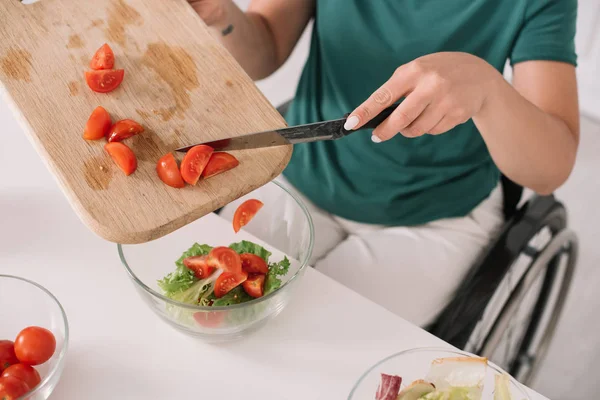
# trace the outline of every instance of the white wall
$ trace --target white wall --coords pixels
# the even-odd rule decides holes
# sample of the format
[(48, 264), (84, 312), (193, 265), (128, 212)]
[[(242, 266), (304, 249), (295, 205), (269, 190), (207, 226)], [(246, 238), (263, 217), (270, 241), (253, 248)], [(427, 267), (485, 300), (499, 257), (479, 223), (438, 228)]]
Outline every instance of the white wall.
[(600, 1), (596, 0), (579, 0), (579, 5), (578, 32), (576, 44), (579, 58), (579, 64), (578, 73), (581, 109), (584, 114), (594, 118), (600, 120)]

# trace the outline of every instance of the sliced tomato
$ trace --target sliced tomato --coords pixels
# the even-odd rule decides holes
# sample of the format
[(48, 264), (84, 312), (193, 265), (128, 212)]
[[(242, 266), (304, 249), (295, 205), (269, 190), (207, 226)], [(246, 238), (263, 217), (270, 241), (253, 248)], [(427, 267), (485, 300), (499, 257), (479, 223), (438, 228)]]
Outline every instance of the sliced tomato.
[(231, 272), (223, 272), (217, 279), (215, 283), (214, 293), (217, 298), (220, 298), (236, 287), (245, 282), (249, 275), (243, 271), (235, 273)]
[(24, 382), (32, 389), (38, 385), (41, 381), (41, 377), (35, 368), (29, 365), (23, 364), (14, 364), (8, 368), (2, 373), (1, 377), (6, 377), (10, 376), (19, 379)]
[(90, 68), (94, 70), (108, 70), (113, 68), (115, 63), (115, 57), (113, 52), (109, 45), (105, 43), (98, 49), (92, 58), (90, 64)]
[(174, 156), (170, 152), (159, 159), (156, 168), (157, 173), (160, 179), (166, 184), (174, 188), (183, 188), (185, 185), (178, 166)]
[(244, 253), (240, 255), (242, 263), (242, 270), (243, 270), (250, 274), (267, 274), (269, 270), (268, 271), (268, 266), (265, 260), (261, 257), (257, 255), (249, 253)]
[(207, 260), (208, 265), (213, 267), (218, 268), (226, 272), (237, 273), (242, 272), (242, 262), (240, 257), (238, 253), (231, 249), (227, 247), (214, 247), (208, 255)]
[(94, 110), (90, 116), (86, 124), (84, 131), (83, 138), (87, 140), (96, 140), (104, 138), (108, 133), (111, 127), (112, 123), (111, 118), (108, 112), (102, 107), (98, 105)]
[(119, 142), (138, 134), (144, 132), (143, 126), (136, 122), (130, 119), (124, 119), (116, 122), (110, 129), (107, 136), (107, 142)]
[(0, 377), (0, 400), (15, 400), (19, 399), (28, 392), (29, 392), (30, 388), (25, 382), (12, 376), (6, 377)]
[(241, 284), (246, 293), (252, 297), (257, 298), (264, 296), (264, 285), (266, 276), (263, 274), (252, 274), (247, 278), (248, 279)]
[(135, 155), (131, 149), (123, 143), (117, 142), (107, 143), (104, 147), (107, 152), (118, 166), (123, 171), (125, 175), (130, 176), (137, 168), (137, 159)]
[(199, 179), (203, 171), (207, 165), (214, 150), (210, 147), (205, 145), (199, 145), (194, 147), (193, 147), (187, 152), (182, 161), (181, 166), (181, 175), (186, 182), (191, 185), (195, 185)]
[(261, 201), (254, 199), (250, 199), (241, 204), (237, 209), (234, 214), (233, 223), (233, 228), (236, 233), (244, 226), (248, 224), (259, 210), (265, 205)]
[(232, 169), (239, 165), (239, 161), (232, 155), (228, 153), (222, 152), (217, 152), (212, 154), (208, 163), (202, 173), (202, 177), (207, 178)]
[(183, 264), (189, 269), (193, 271), (196, 278), (200, 279), (204, 279), (210, 276), (214, 272), (216, 268), (207, 264), (207, 256), (191, 256), (193, 257), (188, 257), (183, 260)]
[(14, 348), (14, 342), (7, 340), (0, 340), (0, 372), (1, 374), (4, 370), (12, 365), (19, 363), (19, 361), (16, 356)]
[(107, 70), (85, 71), (85, 78), (89, 88), (95, 92), (102, 93), (106, 93), (110, 92), (114, 90), (120, 85), (123, 80), (124, 76), (124, 69), (120, 69), (116, 70)]
[(225, 311), (211, 311), (207, 312), (197, 312), (193, 314), (194, 320), (201, 326), (210, 328), (214, 328), (220, 326), (225, 316)]

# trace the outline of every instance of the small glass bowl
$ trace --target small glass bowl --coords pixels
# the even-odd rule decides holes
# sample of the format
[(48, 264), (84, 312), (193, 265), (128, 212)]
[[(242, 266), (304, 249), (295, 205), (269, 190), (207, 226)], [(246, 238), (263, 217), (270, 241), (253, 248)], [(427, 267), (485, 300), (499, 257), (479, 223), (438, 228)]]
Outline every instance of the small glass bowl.
[[(155, 313), (170, 325), (186, 333), (210, 342), (219, 342), (237, 339), (255, 330), (280, 313), (290, 300), (294, 288), (303, 274), (312, 253), (314, 237), (312, 220), (307, 209), (300, 199), (278, 182), (272, 182), (231, 203), (225, 208), (221, 216), (210, 215), (193, 222), (159, 239), (142, 244), (130, 245), (118, 245), (119, 255), (140, 296)], [(286, 254), (291, 263), (288, 273), (282, 279), (282, 285), (278, 290), (258, 299), (240, 304), (222, 307), (205, 307), (181, 303), (164, 296), (156, 282), (175, 269), (175, 262), (181, 254), (195, 243), (217, 246), (225, 246), (247, 239), (261, 245), (273, 253), (269, 261), (281, 261)], [(263, 207), (246, 227), (235, 235), (230, 218), (238, 205), (249, 199), (258, 199), (264, 203)], [(212, 218), (210, 225), (206, 223), (206, 218)]]
[[(348, 400), (362, 400), (374, 398), (381, 379), (381, 374), (397, 375), (402, 378), (401, 390), (416, 380), (425, 379), (429, 371), (431, 364), (435, 359), (451, 357), (478, 357), (472, 354), (457, 350), (452, 350), (445, 348), (425, 347), (411, 349), (397, 353), (380, 361), (370, 368), (361, 376), (349, 395)], [(499, 374), (507, 374), (500, 368), (488, 360), (488, 366), (485, 378), (484, 377), (482, 400), (492, 400), (495, 384), (495, 376)], [(512, 400), (531, 400), (520, 384), (510, 376), (509, 388)]]
[(19, 332), (23, 329), (30, 326), (38, 326), (48, 329), (54, 334), (56, 341), (56, 349), (52, 358), (45, 363), (35, 367), (39, 373), (42, 379), (39, 385), (32, 389), (24, 398), (31, 400), (47, 400), (59, 381), (64, 367), (68, 345), (69, 331), (67, 317), (60, 303), (47, 289), (36, 283), (20, 277), (0, 274), (0, 340), (9, 340), (14, 341)]

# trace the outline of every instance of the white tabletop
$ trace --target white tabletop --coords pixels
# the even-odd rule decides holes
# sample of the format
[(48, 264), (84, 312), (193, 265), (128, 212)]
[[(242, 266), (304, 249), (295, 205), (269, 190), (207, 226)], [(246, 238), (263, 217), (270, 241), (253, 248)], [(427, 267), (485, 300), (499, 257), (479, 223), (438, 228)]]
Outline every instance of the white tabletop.
[[(117, 256), (116, 246), (95, 236), (78, 219), (9, 112), (7, 105), (0, 100), (0, 125), (3, 129), (0, 153), (0, 267), (2, 272), (29, 278), (43, 285), (56, 295), (63, 305), (69, 318), (71, 337), (66, 367), (62, 379), (51, 398), (64, 400), (149, 399), (253, 399), (268, 400), (345, 399), (359, 376), (373, 364), (388, 355), (412, 347), (445, 345), (440, 340), (313, 270), (309, 270), (300, 283), (293, 300), (280, 316), (247, 339), (227, 344), (209, 345), (174, 330), (153, 314), (137, 295)], [(219, 217), (209, 215), (202, 221), (209, 226)], [(542, 396), (531, 391), (532, 400), (544, 400)]]

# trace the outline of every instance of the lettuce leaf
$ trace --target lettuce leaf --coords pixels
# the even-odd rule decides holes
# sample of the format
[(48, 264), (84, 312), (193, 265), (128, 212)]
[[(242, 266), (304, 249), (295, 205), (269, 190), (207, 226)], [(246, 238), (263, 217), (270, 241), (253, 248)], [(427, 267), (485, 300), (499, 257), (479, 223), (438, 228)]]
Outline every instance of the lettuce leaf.
[(207, 255), (213, 247), (196, 243), (192, 247), (185, 251), (179, 259), (175, 263), (177, 267), (176, 270), (166, 275), (163, 279), (158, 281), (158, 285), (163, 291), (166, 296), (169, 297), (178, 292), (182, 292), (190, 288), (198, 280), (195, 276), (193, 271), (189, 270), (183, 263), (183, 260), (188, 257), (195, 256)]
[(242, 242), (230, 244), (232, 245), (228, 246), (239, 254), (248, 253), (254, 254), (261, 257), (268, 263), (269, 257), (273, 254), (261, 246), (248, 241), (242, 241)]
[(205, 244), (201, 245), (195, 242), (194, 245), (182, 254), (182, 256), (174, 263), (178, 266), (184, 267), (183, 260), (186, 258), (194, 256), (199, 256), (208, 255), (210, 251), (214, 248)]
[(267, 295), (275, 291), (281, 287), (282, 283), (280, 278), (286, 275), (289, 271), (290, 263), (287, 257), (284, 257), (284, 259), (278, 263), (273, 263), (269, 264), (269, 271), (267, 275), (265, 280), (264, 295)]

